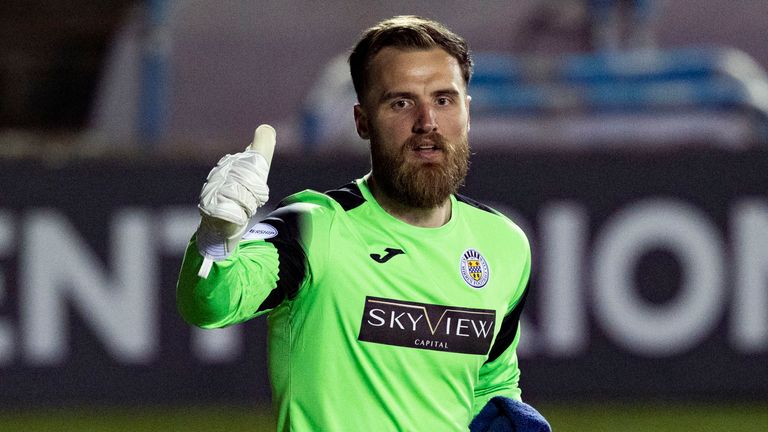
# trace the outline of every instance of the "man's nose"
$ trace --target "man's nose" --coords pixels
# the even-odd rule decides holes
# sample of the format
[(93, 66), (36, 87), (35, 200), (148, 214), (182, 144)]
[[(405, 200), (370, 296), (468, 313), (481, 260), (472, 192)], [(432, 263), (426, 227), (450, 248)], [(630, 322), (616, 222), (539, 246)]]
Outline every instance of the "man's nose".
[(418, 110), (413, 129), (413, 133), (428, 133), (437, 131), (438, 126), (435, 111), (430, 105), (421, 105)]

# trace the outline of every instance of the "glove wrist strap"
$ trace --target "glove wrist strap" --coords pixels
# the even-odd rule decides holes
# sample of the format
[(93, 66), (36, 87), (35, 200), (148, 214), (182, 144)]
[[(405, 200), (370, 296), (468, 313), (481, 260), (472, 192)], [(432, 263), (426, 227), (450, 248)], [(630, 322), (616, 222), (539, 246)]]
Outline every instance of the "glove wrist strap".
[(214, 261), (221, 261), (227, 259), (237, 247), (240, 240), (247, 228), (247, 225), (240, 227), (233, 234), (226, 236), (218, 229), (216, 229), (216, 224), (211, 222), (208, 217), (203, 216), (199, 227), (196, 236), (198, 250), (201, 255)]

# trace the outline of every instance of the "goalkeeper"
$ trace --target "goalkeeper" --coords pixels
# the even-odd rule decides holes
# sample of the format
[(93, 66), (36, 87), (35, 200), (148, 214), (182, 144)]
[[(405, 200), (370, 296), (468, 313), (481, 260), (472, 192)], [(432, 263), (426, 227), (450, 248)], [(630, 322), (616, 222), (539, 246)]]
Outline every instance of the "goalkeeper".
[(521, 402), (518, 360), (519, 320), (527, 292), (531, 255), (527, 238), (515, 224), (496, 211), (456, 193), (468, 171), (469, 96), (466, 91), (473, 67), (466, 42), (437, 22), (413, 16), (400, 16), (381, 22), (364, 33), (348, 58), (359, 103), (354, 106), (354, 120), (359, 137), (370, 141), (372, 169), (368, 174), (326, 194), (308, 190), (290, 196), (248, 230), (249, 221), (268, 198), (267, 177), (275, 136), (273, 128), (259, 127), (253, 143), (245, 152), (223, 158), (208, 176), (199, 205), (203, 219), (185, 254), (177, 288), (178, 308), (188, 322), (206, 328), (226, 327), (268, 313), (268, 362), (279, 431), (468, 431), (520, 431), (550, 430), (548, 424), (533, 408)]

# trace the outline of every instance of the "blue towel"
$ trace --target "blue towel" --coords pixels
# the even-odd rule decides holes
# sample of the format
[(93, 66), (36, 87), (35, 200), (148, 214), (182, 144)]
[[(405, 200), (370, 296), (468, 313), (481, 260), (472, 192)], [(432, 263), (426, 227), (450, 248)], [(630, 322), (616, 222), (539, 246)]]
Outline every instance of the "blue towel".
[(551, 432), (551, 428), (547, 421), (538, 411), (528, 404), (505, 397), (497, 396), (489, 401), (472, 421), (469, 426), (470, 432)]

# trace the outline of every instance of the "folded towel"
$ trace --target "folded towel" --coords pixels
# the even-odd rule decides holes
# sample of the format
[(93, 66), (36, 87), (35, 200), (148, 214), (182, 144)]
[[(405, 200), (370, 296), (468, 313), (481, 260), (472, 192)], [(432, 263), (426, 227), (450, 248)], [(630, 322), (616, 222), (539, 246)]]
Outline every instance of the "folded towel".
[(472, 421), (469, 426), (470, 432), (551, 432), (551, 428), (547, 421), (538, 411), (528, 404), (505, 397), (496, 396), (489, 401)]

